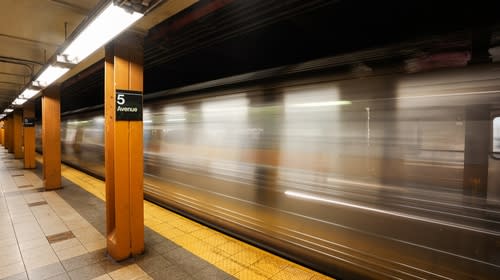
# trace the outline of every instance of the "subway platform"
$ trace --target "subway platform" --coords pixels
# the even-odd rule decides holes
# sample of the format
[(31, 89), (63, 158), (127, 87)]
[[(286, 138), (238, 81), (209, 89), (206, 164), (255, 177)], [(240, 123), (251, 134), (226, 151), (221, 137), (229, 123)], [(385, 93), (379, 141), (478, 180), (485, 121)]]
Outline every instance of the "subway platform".
[(106, 254), (105, 225), (105, 191), (104, 182), (66, 166), (62, 165), (63, 189), (45, 192), (42, 184), (40, 162), (35, 170), (23, 169), (22, 160), (17, 160), (0, 146), (0, 279), (194, 279), (331, 279), (323, 275), (230, 237), (148, 202), (144, 200), (145, 244), (145, 253), (118, 263), (113, 260)]

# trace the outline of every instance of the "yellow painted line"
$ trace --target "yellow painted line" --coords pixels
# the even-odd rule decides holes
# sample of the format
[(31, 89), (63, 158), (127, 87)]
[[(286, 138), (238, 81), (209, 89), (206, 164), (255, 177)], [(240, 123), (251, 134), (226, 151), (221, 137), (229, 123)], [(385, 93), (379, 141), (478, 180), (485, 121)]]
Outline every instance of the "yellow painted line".
[[(214, 230), (149, 202), (144, 200), (144, 224), (154, 231), (227, 273), (239, 279), (250, 279), (254, 280), (263, 279), (283, 280), (298, 279), (311, 279), (318, 280), (331, 278), (245, 243)], [(105, 202), (105, 182), (62, 164), (61, 168), (62, 176)], [(37, 161), (41, 161), (41, 157), (37, 157)]]

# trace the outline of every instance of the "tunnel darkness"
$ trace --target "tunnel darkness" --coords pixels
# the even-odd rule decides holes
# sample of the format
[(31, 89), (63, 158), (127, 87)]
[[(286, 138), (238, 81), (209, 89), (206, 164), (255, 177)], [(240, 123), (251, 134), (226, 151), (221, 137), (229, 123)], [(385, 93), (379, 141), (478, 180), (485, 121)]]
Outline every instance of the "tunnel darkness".
[[(473, 61), (478, 57), (484, 59), (493, 29), (500, 21), (494, 12), (500, 10), (500, 1), (485, 1), (475, 4), (458, 2), (412, 1), (314, 1), (298, 0), (276, 1), (211, 1), (203, 0), (151, 29), (145, 39), (145, 57), (144, 90), (145, 94), (244, 73), (331, 56), (340, 55), (356, 51), (387, 46), (410, 40), (420, 42), (414, 52), (431, 52), (435, 49), (473, 50)], [(103, 61), (100, 62), (62, 84), (62, 112), (103, 104)], [(451, 39), (432, 41), (435, 36), (451, 35)], [(199, 11), (210, 10), (205, 15)], [(210, 6), (219, 5), (217, 9)]]

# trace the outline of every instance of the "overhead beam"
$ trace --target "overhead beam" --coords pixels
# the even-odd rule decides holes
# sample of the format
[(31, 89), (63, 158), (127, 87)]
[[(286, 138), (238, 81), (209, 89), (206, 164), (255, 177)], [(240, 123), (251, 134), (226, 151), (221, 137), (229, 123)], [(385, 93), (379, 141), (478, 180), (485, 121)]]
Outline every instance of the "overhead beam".
[(8, 87), (6, 87), (0, 86), (0, 91), (9, 92), (15, 92), (13, 93), (17, 92), (18, 88)]
[(14, 57), (6, 56), (0, 56), (0, 59), (11, 60), (17, 62), (29, 63), (33, 64), (44, 65), (44, 63), (28, 59)]
[(83, 15), (87, 15), (90, 11), (90, 10), (81, 6), (61, 0), (52, 0), (50, 1), (60, 6), (62, 6)]
[(11, 35), (7, 34), (0, 33), (0, 37), (2, 37), (10, 39), (17, 40), (33, 44), (41, 45), (45, 45), (55, 47), (59, 47), (59, 45), (57, 44), (44, 41), (35, 40), (18, 36)]
[(19, 74), (10, 72), (6, 72), (0, 71), (0, 75), (16, 76), (17, 77), (28, 77), (28, 75), (24, 74)]
[(17, 87), (18, 86), (24, 86), (24, 83), (19, 83), (4, 81), (0, 81), (0, 84), (4, 84), (13, 85)]

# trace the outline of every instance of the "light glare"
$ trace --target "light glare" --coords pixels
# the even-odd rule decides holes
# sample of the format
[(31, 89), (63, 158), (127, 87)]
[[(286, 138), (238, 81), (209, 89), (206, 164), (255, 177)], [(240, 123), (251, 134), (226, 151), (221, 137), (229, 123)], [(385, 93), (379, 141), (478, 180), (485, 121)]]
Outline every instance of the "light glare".
[(17, 98), (11, 103), (14, 105), (21, 105), (28, 101), (27, 99), (21, 98)]
[(187, 120), (184, 118), (174, 118), (172, 119), (168, 119), (165, 121), (170, 122), (181, 122)]
[(69, 71), (69, 68), (65, 68), (57, 66), (50, 65), (49, 67), (45, 69), (43, 73), (37, 78), (35, 82), (44, 87), (46, 87), (53, 83), (56, 80), (63, 75), (68, 71)]
[(292, 104), (289, 106), (294, 107), (317, 107), (334, 106), (351, 105), (352, 103), (351, 101), (341, 100), (337, 101), (333, 101), (317, 102), (302, 103), (296, 104)]
[(61, 54), (68, 57), (68, 60), (78, 63), (83, 60), (95, 51), (131, 25), (144, 15), (136, 12), (131, 13), (111, 3), (104, 11), (94, 19)]
[(33, 97), (34, 96), (39, 93), (39, 90), (30, 89), (28, 88), (27, 90), (26, 88), (20, 96), (22, 98), (29, 99)]

